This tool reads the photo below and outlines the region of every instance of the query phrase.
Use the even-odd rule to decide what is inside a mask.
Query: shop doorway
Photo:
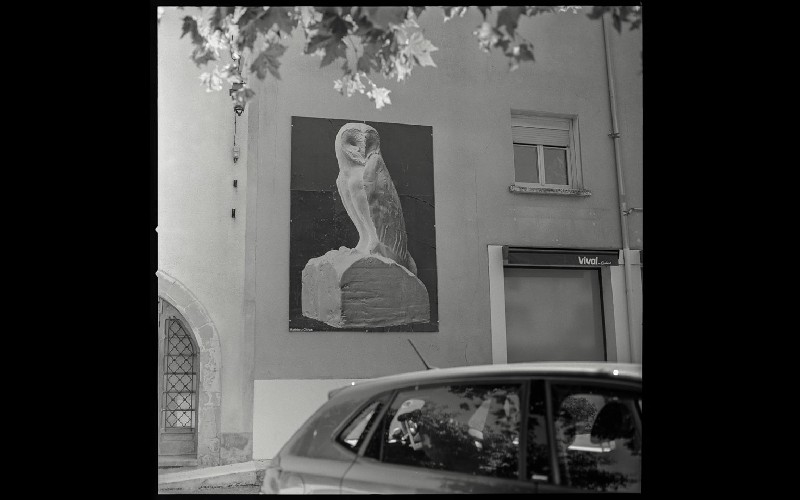
[[[159,314],[158,329],[159,358],[158,365],[159,430],[158,441],[158,453],[160,457],[184,457],[193,459],[197,457],[198,401],[198,350],[187,322],[175,307],[159,296],[158,301]]]

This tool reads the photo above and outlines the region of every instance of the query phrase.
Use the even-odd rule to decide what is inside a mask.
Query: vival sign
[[[590,267],[613,266],[619,265],[619,259],[618,252],[613,250],[595,250],[541,249],[518,247],[509,247],[506,251],[504,265],[513,266],[573,267]]]
[[[598,257],[593,257],[593,258],[582,256],[578,256],[578,260],[579,264],[584,265],[590,265],[594,266],[603,265],[610,265],[613,263],[609,260],[602,260]]]

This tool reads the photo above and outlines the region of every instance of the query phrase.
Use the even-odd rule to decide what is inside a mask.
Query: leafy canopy
[[[200,78],[207,91],[219,91],[227,84],[233,101],[243,107],[255,94],[246,81],[241,65],[244,56],[252,62],[248,70],[262,81],[269,74],[280,80],[280,59],[288,48],[283,42],[299,29],[305,38],[304,53],[321,58],[320,68],[342,59],[342,77],[334,81],[334,89],[349,97],[356,93],[364,94],[380,109],[391,102],[388,89],[377,85],[369,75],[380,74],[387,80],[405,81],[416,66],[436,66],[431,53],[440,50],[424,37],[417,20],[427,7],[234,7],[202,7],[200,15],[188,15],[183,18],[181,38],[189,34],[193,47],[191,58],[199,68],[219,59],[222,52],[229,52],[232,62],[201,74]],[[552,6],[464,7],[444,6],[444,21],[464,16],[470,8],[477,8],[484,19],[473,33],[477,38],[479,48],[484,51],[500,50],[507,58],[512,72],[522,63],[534,60],[533,45],[517,31],[521,16],[530,17],[547,13],[569,12],[576,13],[583,8],[575,6]],[[621,33],[622,23],[630,23],[630,30],[641,27],[641,6],[595,6],[585,14],[591,19],[598,19],[607,12],[611,13],[615,29]],[[158,7],[159,20],[165,8]]]

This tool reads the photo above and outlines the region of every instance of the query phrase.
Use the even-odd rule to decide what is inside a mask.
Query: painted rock
[[[392,260],[379,255],[369,255],[343,247],[338,250],[331,250],[323,256],[309,260],[302,273],[302,312],[304,316],[318,320],[336,328],[365,328],[390,326],[430,321],[430,308],[428,292],[423,283],[410,271]]]

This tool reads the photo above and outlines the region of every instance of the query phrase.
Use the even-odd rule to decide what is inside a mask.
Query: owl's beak
[[[348,154],[353,161],[360,164],[364,164],[366,160],[364,156],[365,151],[363,147],[351,147],[347,149]]]

